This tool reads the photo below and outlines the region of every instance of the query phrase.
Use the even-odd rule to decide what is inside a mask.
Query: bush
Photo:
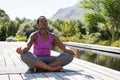
[[[98,45],[109,46],[110,44],[110,42],[108,41],[100,41],[99,40]]]
[[[27,37],[25,36],[16,35],[14,38],[15,38],[19,41],[27,41]]]
[[[94,44],[94,39],[90,38],[91,39],[86,39],[85,42],[86,43],[90,44]]]
[[[111,46],[116,47],[120,47],[120,40],[118,40],[114,42],[111,44]]]
[[[70,42],[68,41],[73,42],[80,42],[80,39],[78,37],[74,36],[72,37],[60,37],[60,39],[64,42]]]

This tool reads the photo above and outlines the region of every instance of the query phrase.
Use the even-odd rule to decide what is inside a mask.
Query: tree
[[[60,28],[61,24],[63,24],[64,21],[62,20],[56,19],[58,20],[56,20],[53,22],[49,20],[48,19],[49,24],[50,24],[59,31],[61,31],[61,26]]]
[[[4,25],[1,27],[0,36],[0,41],[5,41],[7,37],[7,29],[6,25]]]
[[[0,9],[0,40],[5,41],[7,37],[7,27],[10,19],[8,15],[6,14],[4,10]]]
[[[6,14],[4,10],[0,9],[0,21],[4,22],[8,22],[10,19],[8,15]]]
[[[104,5],[104,7],[106,11],[105,15],[107,18],[108,22],[107,22],[112,35],[112,40],[115,41],[113,40],[118,40],[120,36],[119,37],[120,31],[120,7],[119,3],[120,5],[120,0],[104,0],[106,1],[103,0],[102,1]]]
[[[62,25],[61,23],[61,32],[62,36],[66,37],[70,37],[75,35],[79,33],[80,32],[79,27],[79,23],[78,25],[77,21],[75,21],[71,19],[72,20],[66,21],[64,21]]]
[[[119,12],[120,8],[120,1],[118,0],[84,0],[82,1],[81,2],[81,7],[85,8],[90,9],[93,11],[92,13],[87,15],[88,16],[85,16],[89,18],[85,20],[87,20],[87,24],[85,24],[89,27],[88,28],[91,26],[94,25],[98,26],[102,29],[108,31],[108,34],[109,32],[112,36],[112,39],[113,41],[119,39],[118,33],[119,35],[120,33],[120,29],[119,31],[120,27],[120,10]],[[97,16],[94,15],[97,14]],[[90,16],[93,15],[95,16]],[[92,25],[91,24],[92,21]],[[97,22],[97,25],[96,24]]]
[[[25,22],[21,24],[18,31],[17,32],[18,35],[23,36],[27,36],[27,39],[31,33],[36,30],[37,30],[37,28],[36,21],[25,21]]]
[[[10,21],[8,25],[8,31],[7,32],[8,36],[15,36],[19,28],[19,26],[18,22],[14,21]]]

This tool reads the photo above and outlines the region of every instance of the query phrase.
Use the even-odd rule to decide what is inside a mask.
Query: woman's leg
[[[50,62],[49,66],[64,66],[70,63],[73,59],[73,55],[68,53],[63,53],[59,55],[56,59],[57,60],[54,60],[51,64]]]
[[[22,54],[21,53],[21,58],[23,62],[27,64],[29,68],[33,69],[34,68],[38,68],[50,71],[55,71],[61,68],[61,66],[53,67],[49,66],[43,62],[44,61],[39,60],[34,56],[33,55],[31,52],[27,52]]]
[[[36,58],[42,61],[46,64],[48,65],[49,64],[55,60],[56,60],[56,56],[41,56]]]

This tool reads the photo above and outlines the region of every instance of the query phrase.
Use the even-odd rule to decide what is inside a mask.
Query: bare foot
[[[60,68],[59,68],[54,72],[62,72],[63,71],[63,67],[61,65]]]
[[[48,71],[53,72],[59,72],[63,71],[63,70],[62,66],[58,66],[54,67],[51,67],[50,71],[49,69]]]

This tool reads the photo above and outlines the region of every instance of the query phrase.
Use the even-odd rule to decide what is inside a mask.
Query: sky
[[[9,15],[10,19],[14,20],[16,17],[22,18],[25,17],[29,19],[36,19],[40,16],[43,15],[47,17],[45,18],[49,18],[53,16],[59,9],[69,7],[74,5],[78,3],[80,0],[0,0],[0,8],[4,10],[6,13],[7,14]]]

